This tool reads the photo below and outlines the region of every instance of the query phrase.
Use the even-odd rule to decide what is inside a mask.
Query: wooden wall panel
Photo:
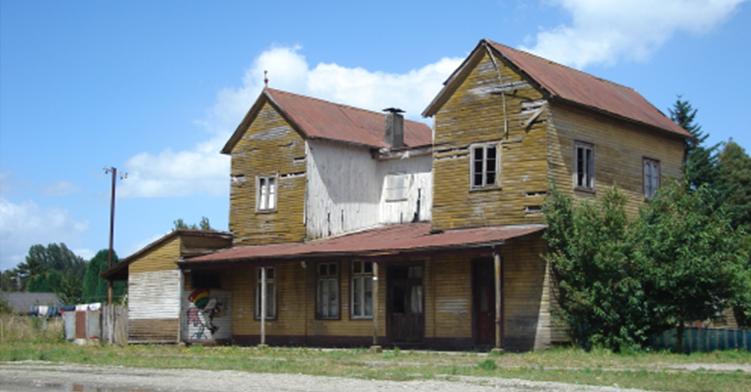
[[[129,265],[129,274],[144,272],[169,270],[178,268],[176,264],[180,256],[181,242],[180,237],[176,237],[155,248],[143,255]]]
[[[527,213],[526,208],[540,206],[548,186],[546,157],[547,151],[547,110],[542,95],[511,69],[503,64],[500,58],[496,59],[502,70],[502,82],[489,56],[486,53],[435,116],[435,146],[433,165],[434,184],[433,191],[433,226],[438,229],[505,224],[536,223],[542,222],[542,215],[538,213]],[[500,155],[501,168],[496,181],[500,186],[492,190],[470,191],[469,144],[481,142],[497,142],[501,144]],[[508,133],[504,125],[503,97],[491,92],[501,83],[505,85],[513,83],[516,87],[506,92],[505,102]],[[525,123],[531,118],[534,108],[541,108],[541,114],[526,128]]]
[[[662,183],[665,184],[671,179],[681,178],[684,149],[683,140],[646,127],[640,127],[568,106],[554,105],[551,109],[551,123],[548,140],[549,149],[548,158],[550,170],[550,179],[556,183],[560,190],[574,195],[579,198],[588,199],[604,193],[607,187],[615,185],[624,191],[628,199],[627,210],[634,215],[644,202],[642,160],[646,157],[659,160],[661,165]],[[595,193],[574,191],[573,177],[574,167],[574,141],[584,141],[594,145],[595,161]]]
[[[179,320],[176,318],[171,318],[167,319],[141,319],[135,320],[129,319],[128,324],[128,342],[177,342],[177,332],[179,328]]]
[[[304,213],[306,174],[305,141],[270,104],[266,102],[249,128],[232,150],[231,171],[233,178],[230,195],[230,210],[229,227],[234,236],[234,245],[246,245],[302,241],[305,237]],[[270,176],[279,175],[277,186],[277,207],[275,212],[256,212],[256,176]]]

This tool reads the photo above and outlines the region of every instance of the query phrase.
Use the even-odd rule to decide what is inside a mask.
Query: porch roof
[[[545,229],[546,225],[508,225],[449,230],[440,232],[431,232],[431,223],[412,223],[387,226],[336,237],[301,243],[289,243],[235,247],[200,256],[185,259],[179,264],[187,266],[192,265],[226,262],[344,256],[365,257],[395,255],[405,253],[426,252],[500,245],[511,239],[539,232]]]

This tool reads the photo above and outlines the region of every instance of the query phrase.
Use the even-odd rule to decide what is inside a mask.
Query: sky
[[[450,73],[483,37],[530,51],[636,89],[665,113],[679,94],[699,109],[697,119],[714,144],[731,139],[751,150],[751,130],[746,119],[751,85],[751,6],[746,0],[651,0],[435,1],[305,1],[253,2],[241,1],[76,1],[0,0],[0,269],[11,268],[23,260],[31,244],[63,242],[85,259],[108,245],[110,179],[102,169],[113,165],[128,176],[118,181],[115,250],[124,257],[171,230],[175,218],[197,223],[205,215],[215,228],[227,230],[229,195],[229,159],[218,152],[262,89],[263,70],[269,70],[270,86],[375,110],[394,106],[406,109],[408,118],[432,122],[419,116]]]

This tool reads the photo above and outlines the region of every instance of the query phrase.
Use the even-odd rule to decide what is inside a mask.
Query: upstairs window
[[[470,170],[470,183],[472,189],[477,189],[496,186],[497,182],[496,180],[499,166],[498,162],[498,145],[495,143],[490,143],[486,144],[471,145]]]
[[[257,202],[256,207],[257,211],[274,211],[276,208],[277,176],[258,176],[256,182],[256,198]]]
[[[372,262],[356,261],[352,263],[351,301],[351,314],[353,319],[362,318],[373,318],[373,267]]]
[[[403,173],[389,173],[385,179],[385,198],[387,202],[395,202],[407,200],[407,192],[409,176]]]
[[[595,186],[594,165],[594,147],[592,144],[581,142],[575,142],[575,162],[574,183],[576,188],[579,189],[593,191]]]
[[[647,158],[643,158],[643,189],[645,198],[650,199],[654,197],[660,185],[661,176],[660,167],[660,163],[658,160]]]
[[[318,263],[317,293],[317,315],[319,319],[339,319],[339,286],[338,263]]]

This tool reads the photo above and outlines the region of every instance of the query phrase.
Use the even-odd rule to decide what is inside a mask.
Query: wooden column
[[[378,262],[372,262],[373,276],[372,301],[372,310],[373,314],[372,318],[373,322],[373,339],[372,343],[371,350],[376,351],[380,351],[380,347],[378,344],[378,330],[379,320],[378,316],[379,312],[378,301],[379,296],[378,293],[379,282],[378,278],[379,274],[378,267]]]
[[[495,306],[495,345],[494,350],[502,350],[503,327],[502,306],[502,259],[500,255],[499,249],[495,248],[493,251],[494,269]]]
[[[261,267],[261,292],[260,299],[261,303],[260,308],[261,308],[260,317],[260,346],[265,346],[266,344],[265,324],[267,311],[267,297],[266,299],[267,294],[266,267]]]

